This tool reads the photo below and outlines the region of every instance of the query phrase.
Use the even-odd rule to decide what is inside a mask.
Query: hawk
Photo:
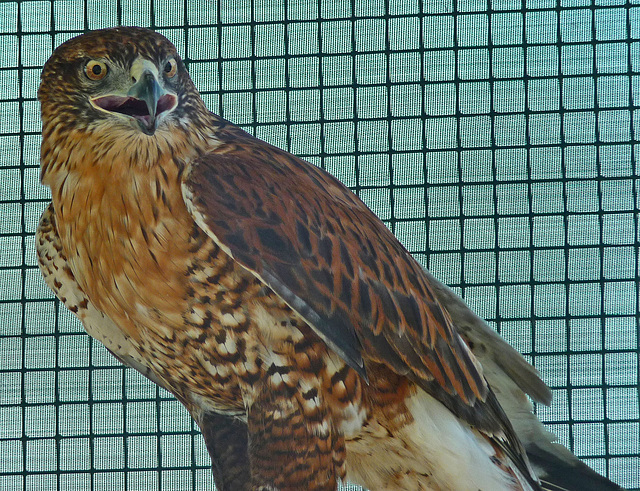
[[[417,263],[384,225],[352,192],[325,171],[254,137],[207,110],[173,45],[163,36],[143,28],[123,27],[90,32],[59,45],[44,67],[38,95],[42,113],[41,182],[52,190],[52,202],[41,218],[36,240],[40,267],[54,293],[115,356],[176,396],[201,428],[212,462],[216,486],[223,490],[332,490],[345,479],[372,489],[441,490],[542,490],[524,447],[495,394],[502,392],[515,416],[514,424],[534,427],[540,453],[532,462],[557,461],[551,441],[532,414],[524,392],[547,403],[551,395],[532,367]]]

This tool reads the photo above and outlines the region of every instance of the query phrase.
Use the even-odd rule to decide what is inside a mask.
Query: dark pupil
[[[94,75],[100,75],[102,71],[102,69],[100,65],[97,64],[93,66],[92,69],[91,69]]]
[[[169,73],[172,69],[172,66],[170,62],[167,62],[164,68],[165,72]]]

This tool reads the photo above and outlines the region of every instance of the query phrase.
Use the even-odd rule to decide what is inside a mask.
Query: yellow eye
[[[100,61],[94,60],[90,60],[85,66],[85,73],[88,78],[95,81],[99,80],[105,77],[108,71],[107,65]]]
[[[165,74],[168,78],[170,78],[174,77],[177,72],[177,63],[175,59],[171,57],[165,64],[163,69]]]

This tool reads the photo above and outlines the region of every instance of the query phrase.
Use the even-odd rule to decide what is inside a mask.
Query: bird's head
[[[41,103],[43,123],[90,129],[105,123],[111,128],[117,125],[120,129],[152,135],[161,128],[170,129],[171,123],[198,112],[204,106],[173,44],[163,36],[147,29],[131,27],[123,27],[93,31],[65,42],[57,48],[44,66],[38,96]]]

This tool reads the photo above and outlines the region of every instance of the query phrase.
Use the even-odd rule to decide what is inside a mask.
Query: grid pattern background
[[[361,196],[417,258],[465,297],[471,307],[537,366],[555,394],[552,406],[536,408],[540,417],[565,445],[598,471],[627,488],[640,488],[639,344],[638,335],[638,134],[640,122],[640,4],[635,0],[234,0],[138,1],[56,0],[0,3],[0,490],[204,490],[213,488],[206,451],[196,428],[176,400],[132,371],[121,367],[52,296],[36,268],[33,234],[49,192],[38,183],[40,124],[36,93],[41,67],[57,44],[88,29],[125,25],[153,27],[175,42],[209,108],[264,139],[324,167]]]

